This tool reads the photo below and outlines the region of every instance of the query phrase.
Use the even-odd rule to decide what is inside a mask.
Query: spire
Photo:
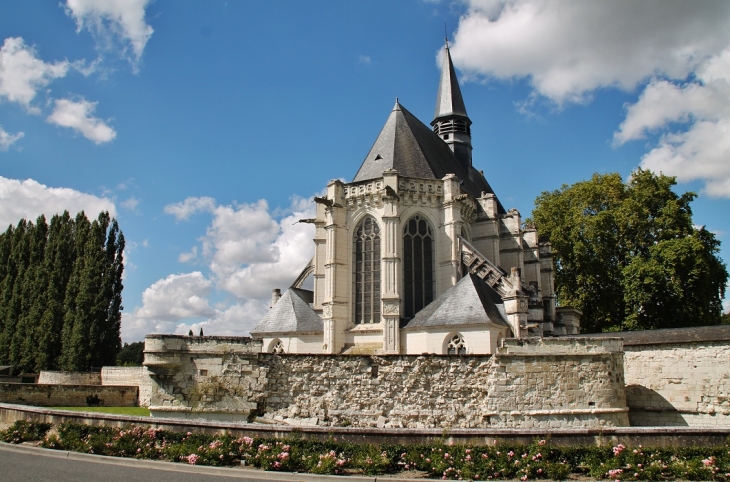
[[[443,56],[442,69],[437,98],[433,125],[440,117],[452,116],[456,115],[468,118],[462,95],[455,72],[450,53],[447,39],[444,49],[445,51]]]
[[[447,143],[459,162],[466,168],[472,167],[471,155],[472,150],[470,129],[471,121],[467,114],[465,106],[452,61],[448,45],[448,39],[446,39],[443,58],[442,68],[437,98],[434,119],[431,123],[433,130],[443,141]]]

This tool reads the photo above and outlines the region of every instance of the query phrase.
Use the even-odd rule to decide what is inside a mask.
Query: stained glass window
[[[353,267],[354,279],[354,311],[356,324],[380,322],[380,292],[381,255],[380,230],[378,224],[372,217],[366,217],[356,227],[353,241],[354,245]]]
[[[417,215],[410,219],[404,227],[403,248],[404,292],[405,309],[403,314],[407,318],[411,318],[433,300],[434,294],[434,248],[432,228],[426,220]]]

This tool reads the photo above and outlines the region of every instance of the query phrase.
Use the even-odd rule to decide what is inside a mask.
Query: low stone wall
[[[100,372],[79,372],[57,371],[41,371],[37,383],[44,385],[102,385]]]
[[[280,438],[295,437],[325,441],[334,437],[343,442],[385,444],[383,443],[414,444],[436,443],[448,445],[457,444],[485,445],[492,446],[498,443],[517,443],[528,444],[537,439],[550,438],[550,445],[592,445],[608,447],[622,443],[627,446],[662,447],[691,446],[715,447],[724,444],[730,434],[730,427],[693,428],[689,427],[607,427],[585,428],[509,429],[492,428],[480,429],[415,429],[336,427],[269,425],[240,422],[225,422],[202,420],[182,420],[178,418],[157,418],[69,411],[0,403],[0,430],[8,427],[18,420],[29,420],[57,424],[69,422],[98,426],[119,427],[142,426],[185,433],[230,434],[236,437],[263,437]]]
[[[144,407],[149,407],[152,387],[152,382],[150,376],[151,372],[145,367],[103,367],[101,373],[101,384],[104,386],[133,386],[138,388],[138,405]]]
[[[708,427],[719,426],[730,427],[730,326],[717,326],[632,332],[610,333],[611,337],[620,336],[624,342],[625,355],[624,360],[627,404],[630,409],[629,415],[631,426],[699,426]]]
[[[546,339],[506,340],[495,356],[434,356],[398,355],[376,356],[339,355],[278,355],[258,353],[245,343],[227,343],[220,339],[215,351],[191,349],[172,337],[174,350],[162,351],[157,348],[162,340],[156,338],[146,345],[145,363],[153,373],[151,410],[154,415],[242,420],[257,415],[263,418],[296,425],[429,428],[520,427],[588,427],[628,425],[623,378],[623,355],[620,339],[582,340]],[[148,359],[148,347],[156,348]]]
[[[138,391],[136,387],[95,386],[83,385],[49,385],[0,383],[0,402],[39,406],[67,406],[80,407],[94,405],[128,407],[137,405]]]

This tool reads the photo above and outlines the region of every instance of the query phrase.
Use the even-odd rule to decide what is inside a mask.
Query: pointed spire
[[[468,117],[461,92],[455,72],[448,45],[448,40],[446,40],[444,50],[441,75],[438,92],[434,120],[435,121],[440,118],[450,116],[459,116]]]

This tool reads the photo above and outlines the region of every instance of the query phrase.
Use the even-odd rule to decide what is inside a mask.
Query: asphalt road
[[[30,447],[0,444],[0,482],[34,482],[46,481],[61,482],[84,481],[121,482],[146,481],[163,482],[177,482],[243,480],[250,482],[278,480],[311,482],[320,479],[330,479],[330,477],[313,477],[312,475],[260,473],[245,469],[190,466],[172,463],[107,457],[47,450]],[[349,480],[355,479],[366,480],[356,477]]]

